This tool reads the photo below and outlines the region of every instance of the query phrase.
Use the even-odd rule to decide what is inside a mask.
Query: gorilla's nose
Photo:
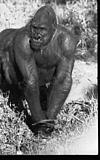
[[[38,40],[41,38],[40,34],[36,33],[34,37],[37,41]]]

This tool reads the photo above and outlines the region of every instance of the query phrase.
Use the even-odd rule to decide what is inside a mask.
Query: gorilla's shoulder
[[[9,36],[13,36],[11,35],[13,34],[18,30],[16,29],[11,28],[9,29],[4,29],[4,30],[0,32],[0,40]]]
[[[14,44],[14,42],[16,38],[16,36],[20,35],[18,36],[20,36],[22,32],[23,35],[23,31],[25,34],[25,30],[23,26],[23,28],[13,29],[15,28],[6,29],[0,32],[0,49],[2,49]]]
[[[81,35],[81,30],[79,25],[75,25],[71,27],[70,25],[70,27],[68,26],[69,27],[59,24],[57,25],[57,29],[59,33],[64,33],[62,34],[66,36],[70,35],[70,37],[75,37],[73,38],[78,37],[78,39]]]
[[[0,49],[6,48],[6,46],[7,46],[11,43],[12,43],[14,36],[16,35],[17,29],[6,29],[0,32]]]
[[[63,34],[67,33],[70,33],[70,29],[67,27],[61,24],[57,24],[57,29],[59,33],[65,33]]]
[[[58,25],[57,29],[58,31],[58,36],[57,37],[59,45],[64,52],[64,53],[71,54],[73,53],[76,47],[81,35],[80,28],[78,26],[74,26],[71,28],[70,29],[62,25]]]

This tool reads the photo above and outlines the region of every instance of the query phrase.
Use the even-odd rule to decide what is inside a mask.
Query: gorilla
[[[34,131],[34,127],[29,124],[34,124],[40,122],[44,122],[51,120],[51,121],[55,120],[57,115],[65,101],[70,91],[72,84],[72,72],[74,64],[74,55],[76,47],[80,37],[80,29],[78,25],[74,26],[71,31],[61,25],[57,23],[56,15],[54,11],[49,5],[45,5],[40,8],[35,14],[31,20],[23,27],[18,29],[7,29],[3,30],[0,34],[0,87],[3,92],[10,90],[9,100],[9,104],[15,103],[20,111],[24,110],[26,117],[26,122],[30,129]],[[23,106],[22,102],[25,98],[28,103],[31,114],[31,117],[27,112],[27,110]]]

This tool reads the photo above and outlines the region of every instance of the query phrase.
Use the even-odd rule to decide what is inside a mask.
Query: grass
[[[52,154],[68,154],[69,151],[68,142],[71,146],[70,142],[76,139],[81,136],[84,132],[85,131],[92,126],[95,121],[97,117],[97,100],[93,98],[89,102],[79,101],[74,101],[65,105],[62,109],[57,118],[55,129],[51,136],[50,137],[46,137],[41,134],[38,135],[38,137],[35,137],[33,133],[28,129],[26,125],[23,121],[23,115],[19,117],[19,116],[14,113],[7,105],[1,104],[0,107],[0,113],[1,111],[0,118],[0,124],[1,122],[0,129],[0,154],[7,155],[16,155],[20,154],[31,155]],[[65,147],[64,147],[66,144],[67,148],[65,152]]]
[[[11,110],[7,104],[8,98],[4,98],[1,91],[0,98],[0,155],[44,155],[48,154],[52,155],[53,154],[57,155],[62,154],[93,154],[97,154],[97,132],[94,132],[97,130],[98,116],[98,101],[93,89],[92,93],[91,90],[92,86],[97,85],[97,65],[96,61],[93,62],[90,58],[86,62],[87,56],[84,61],[78,60],[76,60],[72,76],[73,76],[73,84],[72,89],[69,96],[57,117],[55,128],[51,136],[47,137],[40,133],[36,138],[33,133],[29,130],[27,126],[24,122],[24,117],[23,112],[20,117],[19,114],[15,114],[15,112]],[[11,27],[15,28],[19,28],[26,24],[31,17],[39,7],[43,5],[39,0],[35,1],[29,0],[8,0],[4,1],[0,0],[0,31],[6,28],[10,28]],[[92,8],[90,1],[85,0],[83,4],[83,0],[81,0],[76,3],[71,5],[68,1],[64,7],[53,4],[53,6],[56,12],[58,19],[60,23],[65,23],[65,20],[69,18],[70,23],[70,15],[72,10],[74,11],[76,19],[82,24],[85,31],[84,35],[82,39],[82,48],[79,50],[81,55],[87,52],[85,45],[86,45],[85,41],[85,37],[87,32],[86,21],[86,13],[90,7]],[[89,142],[93,142],[93,138],[95,141],[93,145]],[[96,1],[92,0],[92,5]],[[92,135],[91,137],[91,133],[95,133]],[[96,8],[93,9],[96,11]],[[89,96],[87,96],[87,92]]]

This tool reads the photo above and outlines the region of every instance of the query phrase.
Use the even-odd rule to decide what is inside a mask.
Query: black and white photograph
[[[97,0],[0,0],[0,155],[98,155],[98,54],[98,25],[97,18],[98,10],[97,9],[98,5]]]

